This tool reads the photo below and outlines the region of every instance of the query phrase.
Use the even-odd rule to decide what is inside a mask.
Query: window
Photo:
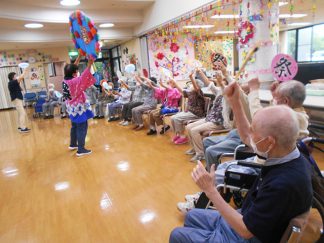
[[[48,63],[47,66],[48,69],[48,73],[49,77],[52,77],[56,76],[55,72],[55,68],[53,63]]]
[[[286,48],[287,48],[286,53],[292,56],[299,62],[324,62],[324,24],[321,24],[308,27],[297,29],[287,31],[287,40],[286,38],[287,43]]]
[[[311,28],[307,28],[301,29],[298,31],[298,56],[297,58],[298,62],[312,61],[311,60],[311,53],[312,35],[312,26]]]
[[[324,61],[324,24],[320,24],[322,25],[317,25],[313,27],[313,31],[312,48],[312,61]]]
[[[296,55],[296,35],[297,31],[295,30],[289,30],[291,31],[287,31],[287,54],[291,55],[293,57],[297,56]]]

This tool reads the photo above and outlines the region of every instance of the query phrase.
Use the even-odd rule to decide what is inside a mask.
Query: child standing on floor
[[[67,111],[71,120],[72,126],[70,134],[70,143],[69,150],[77,150],[77,156],[81,156],[86,155],[91,153],[92,151],[85,148],[85,139],[87,134],[88,124],[87,120],[93,117],[90,104],[86,100],[85,90],[89,87],[94,84],[96,80],[90,72],[90,68],[94,61],[95,60],[89,59],[87,67],[79,77],[78,70],[78,66],[81,56],[78,56],[74,64],[67,64],[64,69],[64,73],[65,75],[63,83],[63,96],[66,101]]]
[[[168,82],[168,86],[165,86],[160,80],[160,88],[155,87],[151,86],[154,90],[156,98],[162,100],[162,107],[155,110],[151,111],[149,115],[149,119],[150,129],[147,135],[153,135],[157,133],[156,128],[156,126],[163,125],[162,115],[169,113],[174,113],[178,112],[179,101],[181,98],[181,94],[177,88],[176,89],[176,84],[174,80],[170,79]],[[170,129],[170,125],[165,125],[162,129],[160,133],[160,134],[164,134],[166,131]]]
[[[129,90],[128,90],[126,85],[122,83],[120,92],[115,93],[115,97],[118,99],[112,103],[108,104],[109,117],[108,122],[120,120],[118,116],[117,111],[120,107],[121,109],[123,105],[129,103],[130,101],[132,92]]]

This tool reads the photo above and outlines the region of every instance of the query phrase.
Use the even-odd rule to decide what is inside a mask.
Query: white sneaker
[[[185,214],[192,209],[195,208],[194,203],[193,201],[188,201],[190,202],[179,202],[177,205],[178,210]]]
[[[187,155],[194,155],[195,154],[195,150],[192,148],[188,150],[184,153]]]
[[[198,192],[194,194],[191,194],[185,195],[185,199],[187,202],[194,201],[196,202],[199,198],[202,192]]]
[[[126,121],[122,123],[122,126],[128,126],[130,124],[128,123],[130,122]]]
[[[78,149],[78,147],[76,146],[69,146],[68,149],[72,151]]]
[[[119,125],[124,125],[122,124],[126,121],[122,120],[123,121],[119,122]]]

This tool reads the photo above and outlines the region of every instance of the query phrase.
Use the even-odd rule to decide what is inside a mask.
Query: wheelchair
[[[217,186],[216,187],[226,202],[230,203],[232,201],[237,208],[241,208],[245,197],[248,191],[252,186],[254,182],[258,177],[263,165],[252,161],[251,157],[256,155],[244,144],[238,146],[233,153],[224,153],[219,159],[219,165],[215,173],[216,175]],[[324,191],[324,179],[323,174],[320,170],[311,154],[314,149],[324,152],[317,144],[324,144],[324,139],[312,137],[308,137],[297,142],[297,146],[300,152],[302,153],[312,166],[313,171],[312,182],[314,191],[313,194],[313,201],[312,208],[318,211],[322,221],[320,239],[316,242],[324,242],[323,224],[324,222],[324,195],[317,192],[320,191]],[[199,198],[195,203],[195,208],[210,209],[216,209],[205,193],[202,193]],[[305,225],[297,227],[296,224],[290,225],[290,229],[286,229],[289,231],[287,239],[293,237],[297,239],[302,229]],[[229,162],[221,163],[225,157],[234,157],[234,160]],[[309,212],[297,217],[302,217],[304,220],[304,224],[306,224]],[[221,180],[217,180],[217,176],[222,178]],[[298,240],[291,242],[299,242]],[[292,221],[295,222],[295,218]]]

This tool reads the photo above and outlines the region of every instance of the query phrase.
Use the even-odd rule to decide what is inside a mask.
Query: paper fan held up
[[[89,57],[93,59],[96,59],[100,51],[99,38],[97,31],[97,29],[92,21],[80,10],[77,10],[71,14],[69,20],[70,28],[72,40],[74,43],[75,47],[78,51],[80,55]]]
[[[213,70],[220,70],[222,69],[222,65],[226,67],[227,67],[227,60],[225,56],[222,55],[224,54],[214,52],[214,53],[211,54],[211,61]]]

